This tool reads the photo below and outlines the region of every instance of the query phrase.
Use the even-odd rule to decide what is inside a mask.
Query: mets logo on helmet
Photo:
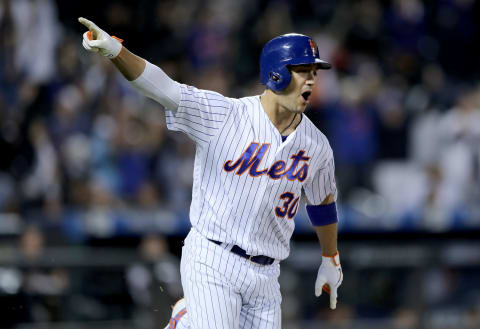
[[[316,54],[317,50],[317,46],[315,42],[311,39],[309,39],[310,46],[312,50],[314,56],[318,55]]]

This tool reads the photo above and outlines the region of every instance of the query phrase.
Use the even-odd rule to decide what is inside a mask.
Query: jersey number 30
[[[280,195],[280,200],[285,200],[282,206],[281,207],[277,207],[275,208],[275,212],[276,216],[282,218],[286,216],[287,215],[289,219],[290,219],[294,218],[298,209],[298,205],[299,197],[294,198],[296,197],[293,193],[289,192],[284,193]]]

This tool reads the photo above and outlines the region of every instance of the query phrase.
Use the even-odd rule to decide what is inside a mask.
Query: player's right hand
[[[82,17],[77,20],[90,30],[83,34],[83,40],[82,44],[85,49],[92,52],[97,52],[106,57],[110,59],[117,57],[120,52],[122,48],[122,40],[110,35],[101,29],[94,23]]]

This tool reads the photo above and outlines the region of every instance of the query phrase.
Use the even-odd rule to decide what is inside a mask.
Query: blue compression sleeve
[[[332,224],[338,222],[337,211],[335,202],[325,205],[307,205],[306,208],[308,214],[312,225],[317,226],[322,226]]]

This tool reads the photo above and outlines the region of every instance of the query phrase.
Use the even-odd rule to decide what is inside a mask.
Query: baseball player
[[[83,45],[86,50],[98,53],[110,59],[132,86],[164,107],[168,129],[186,133],[196,144],[192,201],[190,212],[191,229],[185,240],[181,258],[181,277],[185,300],[173,310],[171,323],[166,327],[211,329],[264,328],[281,328],[281,297],[279,285],[280,262],[288,256],[290,239],[294,229],[294,220],[301,198],[305,197],[307,212],[319,238],[322,251],[322,261],[315,284],[315,294],[319,297],[323,289],[330,293],[330,307],[335,310],[337,299],[337,290],[343,278],[337,247],[337,215],[335,202],[337,197],[332,150],[326,138],[303,113],[309,102],[318,69],[329,69],[332,65],[320,59],[317,45],[310,37],[299,34],[287,34],[274,38],[264,46],[260,60],[260,78],[266,89],[262,95],[233,99],[212,91],[202,90],[172,80],[158,67],[135,55],[122,46],[122,40],[111,36],[87,19],[79,18],[80,22],[90,30],[83,35]]]

